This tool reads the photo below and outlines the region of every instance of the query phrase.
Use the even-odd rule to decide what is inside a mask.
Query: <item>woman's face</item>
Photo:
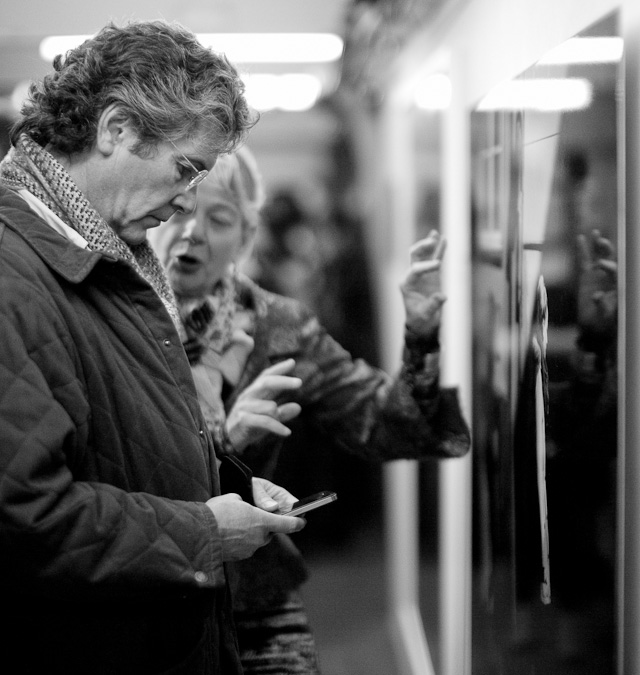
[[[184,297],[199,297],[212,291],[218,281],[228,273],[232,263],[236,261],[243,248],[244,241],[242,219],[241,213],[231,192],[208,179],[203,182],[199,189],[197,206],[195,212],[190,214],[176,213],[161,229],[163,233],[158,233],[163,241],[163,248],[166,252],[162,261],[166,268],[169,281],[177,295]]]

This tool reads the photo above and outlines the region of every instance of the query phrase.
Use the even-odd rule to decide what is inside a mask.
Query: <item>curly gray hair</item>
[[[142,155],[151,150],[160,139],[172,140],[204,134],[206,151],[218,154],[230,152],[241,144],[259,116],[248,107],[244,94],[244,85],[237,70],[225,57],[201,45],[194,34],[178,24],[160,21],[130,22],[122,28],[111,23],[78,47],[54,58],[54,71],[40,82],[32,84],[22,111],[22,119],[13,130],[12,138],[26,132],[43,147],[49,146],[63,154],[73,154],[89,148],[95,140],[98,120],[103,110],[114,103],[140,139],[133,150]]]

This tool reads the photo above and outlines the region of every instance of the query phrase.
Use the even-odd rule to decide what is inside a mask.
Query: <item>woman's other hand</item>
[[[269,434],[274,434],[284,437],[290,435],[291,431],[285,424],[301,414],[301,406],[293,402],[277,403],[275,399],[284,392],[297,390],[302,384],[302,379],[288,375],[296,365],[294,359],[288,359],[264,370],[238,397],[227,417],[226,426],[227,434],[231,443],[236,450],[240,451],[249,445],[258,441]]]

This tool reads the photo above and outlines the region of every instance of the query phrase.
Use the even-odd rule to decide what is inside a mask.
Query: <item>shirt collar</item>
[[[39,199],[26,189],[23,188],[16,191],[27,203],[32,210],[57,232],[81,248],[88,248],[88,242],[77,232],[65,223]]]

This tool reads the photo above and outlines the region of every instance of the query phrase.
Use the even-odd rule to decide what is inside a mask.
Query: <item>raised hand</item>
[[[618,267],[615,257],[614,247],[610,241],[602,236],[599,230],[594,230],[588,235],[578,235],[578,251],[580,267],[580,275],[578,293],[578,322],[581,328],[592,336],[613,337],[617,329],[617,275]]]
[[[441,314],[441,307],[446,298],[441,291],[441,263],[446,246],[446,241],[437,231],[432,230],[428,236],[414,244],[410,249],[411,265],[401,285],[401,290],[405,306],[407,328],[417,335],[428,338],[435,336],[440,326]]]
[[[264,370],[238,397],[227,417],[226,424],[227,434],[234,448],[239,451],[269,434],[286,437],[292,432],[285,424],[301,413],[301,406],[294,402],[277,403],[276,399],[284,392],[297,390],[302,384],[302,379],[288,375],[296,365],[294,359],[288,359]]]

